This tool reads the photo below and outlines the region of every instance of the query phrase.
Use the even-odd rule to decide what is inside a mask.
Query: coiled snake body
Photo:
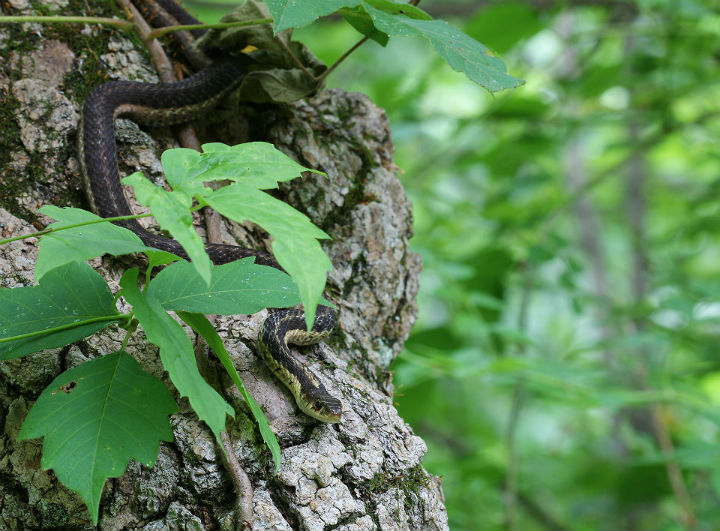
[[[116,152],[114,120],[120,116],[127,116],[137,121],[154,125],[166,125],[190,121],[205,113],[237,85],[245,74],[240,59],[227,58],[219,60],[185,80],[174,83],[154,84],[122,81],[108,82],[94,89],[83,104],[78,135],[79,157],[87,194],[93,210],[102,217],[118,217],[132,214],[121,185]],[[303,311],[296,309],[285,310],[273,309],[263,325],[258,338],[259,351],[267,365],[292,392],[300,409],[309,415],[325,422],[339,422],[342,412],[342,403],[331,395],[315,375],[294,358],[287,342],[304,345],[317,342],[327,336],[334,327],[336,318],[334,310],[326,306],[318,306],[315,323],[310,333],[306,331]],[[234,245],[208,244],[206,250],[214,264],[221,264],[254,255],[256,263],[282,269],[271,255]],[[135,220],[117,222],[136,233],[146,245],[187,258],[186,254],[177,241],[151,233]]]

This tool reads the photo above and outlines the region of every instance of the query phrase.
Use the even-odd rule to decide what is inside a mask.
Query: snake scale
[[[92,209],[101,217],[118,217],[132,214],[120,182],[115,136],[115,119],[122,116],[145,124],[168,125],[191,121],[203,115],[240,83],[245,72],[242,61],[231,56],[213,60],[210,65],[181,82],[155,84],[124,81],[111,81],[94,88],[84,101],[78,133],[78,150],[85,187]],[[310,332],[306,332],[304,312],[300,309],[272,309],[262,326],[258,339],[258,349],[268,367],[291,391],[300,409],[308,415],[325,422],[339,422],[342,414],[342,403],[331,395],[315,375],[294,357],[287,343],[303,345],[315,343],[328,336],[337,321],[335,311],[327,306],[318,306],[315,322]],[[233,245],[207,244],[205,249],[214,264],[218,265],[254,255],[255,263],[283,270],[276,260],[269,254]],[[150,232],[136,220],[116,222],[138,235],[145,245],[170,252],[187,259],[187,255],[178,242]],[[159,9],[169,13],[168,20],[179,20],[186,25],[198,22],[171,0],[156,0]]]

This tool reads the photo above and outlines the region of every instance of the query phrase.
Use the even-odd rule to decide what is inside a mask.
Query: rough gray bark
[[[277,474],[242,398],[220,371],[220,384],[238,416],[227,425],[237,456],[254,483],[254,530],[440,530],[448,528],[439,482],[421,467],[425,444],[398,415],[392,403],[393,385],[389,368],[413,325],[420,259],[407,249],[411,230],[411,209],[396,175],[386,115],[362,95],[329,90],[294,106],[253,108],[218,112],[212,123],[200,125],[200,138],[235,143],[249,139],[270,141],[302,163],[328,172],[328,179],[312,175],[282,187],[278,195],[307,214],[333,238],[323,245],[335,265],[329,279],[329,292],[340,308],[339,327],[327,343],[300,352],[347,409],[339,425],[321,424],[299,413],[291,396],[255,356],[254,343],[263,315],[218,318],[217,325],[245,383],[266,413],[283,449],[283,465]],[[131,39],[94,27],[52,27],[31,24],[0,27],[0,230],[2,237],[31,232],[46,221],[34,213],[43,204],[86,207],[74,147],[80,101],[90,88],[106,77],[154,81],[154,74]],[[131,462],[124,476],[107,482],[101,506],[99,529],[237,529],[234,491],[211,433],[181,399],[180,412],[172,418],[175,442],[161,445],[159,459],[152,470]],[[88,513],[80,499],[40,467],[41,441],[17,442],[16,437],[26,413],[43,388],[62,370],[118,349],[124,332],[112,328],[78,344],[0,363],[0,529],[47,528],[92,528]],[[159,152],[175,144],[170,131],[152,131],[152,136],[128,121],[119,125],[118,143],[123,171],[139,171],[161,184]],[[0,286],[13,287],[31,284],[36,249],[32,240],[0,248]],[[89,13],[83,0],[49,0],[41,3],[47,13],[113,15],[113,5],[94,3]],[[170,385],[162,370],[156,351],[139,332],[127,349],[151,372]],[[225,240],[267,248],[267,235],[252,227],[226,224]],[[99,259],[94,262],[115,288],[123,267],[132,261]],[[13,0],[2,8],[4,14],[31,14],[30,2]]]

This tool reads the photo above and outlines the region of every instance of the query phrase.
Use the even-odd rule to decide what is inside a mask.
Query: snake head
[[[321,421],[328,423],[336,423],[341,420],[342,412],[342,402],[331,396],[326,393],[318,393],[313,396],[308,396],[306,401],[299,405],[305,413]]]

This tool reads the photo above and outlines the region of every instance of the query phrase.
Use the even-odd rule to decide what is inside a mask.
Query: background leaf
[[[71,327],[67,329],[22,339],[0,343],[0,359],[16,358],[39,350],[60,347],[87,336],[123,318],[116,309],[114,299],[106,282],[93,268],[82,262],[70,262],[47,272],[37,286],[14,288],[0,288],[0,340],[6,340],[12,337],[58,327]],[[97,321],[85,324],[77,324],[89,320]]]
[[[287,274],[269,266],[255,265],[253,256],[218,266],[213,266],[210,285],[206,285],[193,266],[184,260],[162,270],[151,282],[148,289],[148,294],[158,300],[166,310],[183,311],[225,315],[252,314],[269,307],[281,308],[295,306],[301,302],[297,286]]]
[[[280,468],[282,454],[277,439],[271,429],[267,419],[258,404],[245,388],[219,335],[213,326],[204,315],[196,313],[178,312],[179,317],[205,339],[218,357],[245,400],[258,424],[261,434],[273,457],[276,471]]]
[[[44,470],[52,469],[63,484],[78,493],[89,508],[94,523],[97,523],[100,498],[106,479],[122,475],[131,457],[147,466],[152,466],[156,460],[160,441],[171,441],[173,437],[168,416],[178,410],[171,394],[161,382],[144,371],[132,357],[124,352],[117,352],[93,360],[62,373],[44,390],[27,416],[19,435],[19,439],[44,438],[42,464]]]
[[[197,416],[208,425],[218,440],[220,432],[225,430],[226,415],[234,416],[234,410],[201,376],[197,366],[192,345],[187,334],[177,322],[167,313],[156,299],[147,293],[141,293],[137,285],[138,270],[134,268],[126,271],[120,282],[123,297],[133,306],[137,320],[143,328],[148,340],[159,347],[161,360],[171,379],[181,396],[187,396]]]

